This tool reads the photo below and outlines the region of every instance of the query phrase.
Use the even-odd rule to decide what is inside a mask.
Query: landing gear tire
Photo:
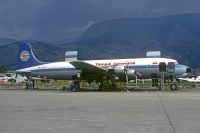
[[[75,92],[80,90],[80,84],[78,83],[74,83],[70,88],[72,92]]]
[[[26,84],[26,89],[33,89],[33,82],[31,81],[27,81]]]
[[[161,87],[159,86],[158,85],[158,90],[161,91]]]
[[[26,83],[26,89],[35,89],[35,81],[33,80],[28,80]]]
[[[177,90],[177,85],[175,84],[171,84],[170,87],[171,90]]]

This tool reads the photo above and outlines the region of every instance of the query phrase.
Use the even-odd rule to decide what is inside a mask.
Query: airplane
[[[185,81],[195,83],[200,83],[200,76],[195,77],[197,78],[194,77],[190,78],[178,78],[178,80],[183,81]]]
[[[178,64],[177,60],[166,58],[155,57],[143,58],[116,59],[100,60],[77,60],[73,61],[55,62],[50,63],[48,62],[42,62],[36,59],[32,51],[31,44],[27,42],[22,42],[19,47],[19,50],[16,73],[22,75],[29,77],[35,77],[47,79],[62,80],[75,80],[81,76],[81,79],[85,80],[90,83],[90,82],[95,81],[102,85],[104,79],[113,81],[118,78],[119,80],[128,82],[129,80],[134,79],[138,74],[142,78],[160,77],[160,70],[164,65],[165,78],[173,78],[179,75],[190,72],[191,70],[190,68],[184,65]],[[74,88],[77,89],[79,88],[79,83],[75,82]],[[176,85],[171,87],[171,89],[176,89],[177,87]]]

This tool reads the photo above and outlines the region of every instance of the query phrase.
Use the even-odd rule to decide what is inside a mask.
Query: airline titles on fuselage
[[[128,65],[135,64],[135,62],[131,61],[128,61],[124,62],[115,62],[113,63],[109,62],[99,63],[95,63],[97,67],[106,67],[111,66],[124,65]]]

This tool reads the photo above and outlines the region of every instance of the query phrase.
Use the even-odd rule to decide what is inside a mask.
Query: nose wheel
[[[172,78],[171,81],[170,89],[173,90],[177,90],[177,87],[176,80]]]
[[[170,89],[173,90],[177,90],[177,85],[172,83],[170,86]]]

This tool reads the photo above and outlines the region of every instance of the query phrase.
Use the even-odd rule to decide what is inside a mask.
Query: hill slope
[[[155,50],[161,50],[163,57],[170,57],[176,59],[181,63],[188,65],[194,68],[199,68],[200,64],[200,14],[184,14],[182,15],[177,15],[161,17],[151,18],[126,18],[114,19],[93,24],[89,29],[84,32],[81,37],[80,37],[73,42],[60,45],[49,45],[45,43],[39,42],[32,42],[33,50],[37,58],[43,61],[59,61],[64,60],[64,54],[66,50],[79,50],[79,59],[94,59],[123,58],[144,57],[146,51]],[[7,67],[13,68],[15,67],[19,43],[15,42],[4,46],[0,46],[0,65],[3,65]]]
[[[182,63],[186,64],[191,65],[196,68],[200,66],[200,58],[199,60],[200,52],[200,14],[185,14],[181,15],[177,15],[161,17],[151,18],[126,18],[114,19],[94,24],[80,37],[76,43],[77,44],[88,46],[92,46],[96,51],[101,50],[100,56],[109,55],[124,57],[139,57],[144,56],[145,51],[154,50],[161,50],[164,56],[169,56],[178,60]]]
[[[17,41],[17,40],[6,38],[0,38],[0,46],[1,46],[13,43]]]
[[[63,61],[64,59],[64,55],[65,51],[61,48],[54,46],[46,44],[39,42],[33,42],[32,44],[33,52],[38,59],[45,62],[59,61]],[[18,42],[14,42],[16,43],[7,44],[9,45],[0,46],[0,66],[2,65],[10,69],[15,69],[16,67],[17,58],[19,46],[20,43]]]

